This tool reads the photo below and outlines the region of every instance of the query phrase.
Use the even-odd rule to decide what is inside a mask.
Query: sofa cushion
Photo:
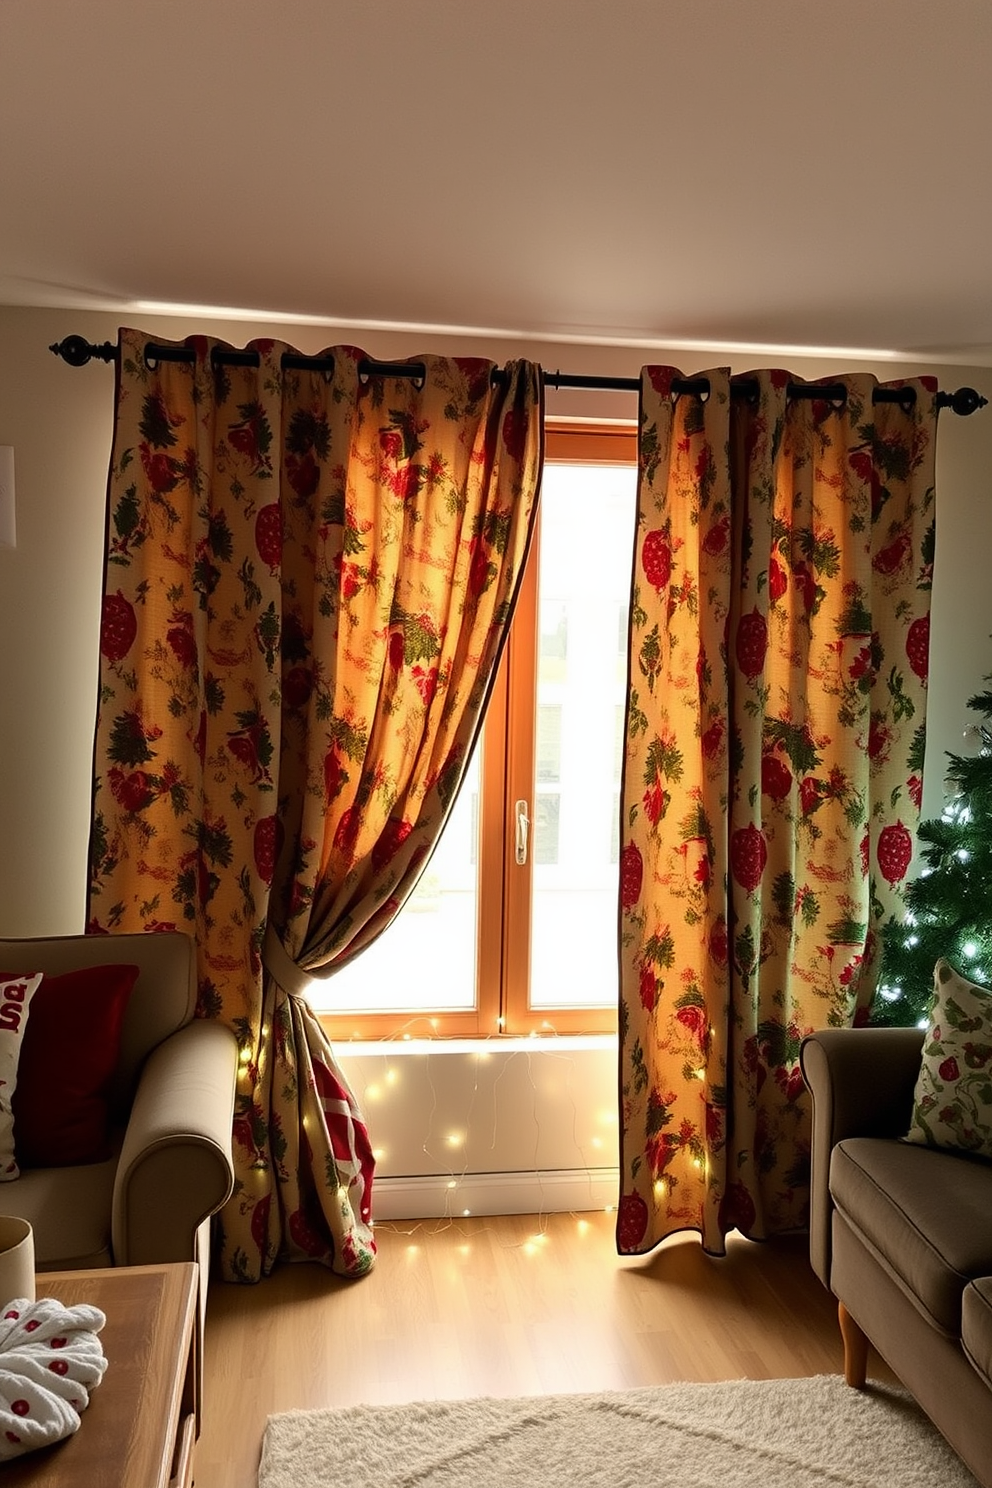
[[[915,1086],[912,1120],[905,1140],[935,1147],[963,1150],[992,1160],[992,992],[961,977],[944,959],[935,966],[933,1001],[927,1023],[920,1072]]]
[[[961,1332],[961,1294],[969,1281],[992,1273],[992,1166],[967,1157],[889,1139],[860,1137],[843,1140],[833,1149],[828,1186],[835,1205],[911,1301],[944,1335],[957,1338]]]
[[[970,1284],[963,1293],[962,1306],[962,1344],[965,1352],[973,1366],[982,1376],[992,1390],[992,1277],[984,1277]]]
[[[18,1083],[13,1100],[15,1150],[21,1168],[97,1163],[109,1156],[109,1090],[119,1055],[125,1011],[140,969],[134,964],[111,964],[81,968],[57,976],[45,975],[33,998],[21,1054]]]
[[[26,1218],[33,1227],[37,1270],[82,1269],[112,1265],[111,1238],[112,1197],[122,1137],[117,1136],[113,1157],[103,1163],[60,1168],[42,1168],[24,1171],[16,1181],[0,1189],[0,1211]]]

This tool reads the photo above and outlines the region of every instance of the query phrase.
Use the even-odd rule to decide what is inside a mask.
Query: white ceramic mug
[[[35,1284],[35,1261],[33,1231],[28,1221],[17,1217],[0,1215],[0,1304],[19,1298],[25,1298],[32,1302],[36,1299]]]

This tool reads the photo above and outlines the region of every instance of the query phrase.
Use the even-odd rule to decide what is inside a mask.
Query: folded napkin
[[[15,1299],[0,1309],[0,1462],[57,1442],[74,1433],[80,1425],[80,1414],[89,1403],[89,1392],[101,1382],[107,1365],[97,1334],[106,1324],[105,1313],[90,1305],[65,1306],[51,1298],[32,1303],[27,1299]]]

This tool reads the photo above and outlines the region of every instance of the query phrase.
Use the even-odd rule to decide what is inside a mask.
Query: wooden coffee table
[[[0,1465],[1,1488],[29,1485],[33,1488],[187,1488],[192,1481],[192,1451],[195,1437],[194,1386],[195,1308],[197,1304],[197,1265],[181,1264],[38,1274],[36,1295],[55,1297],[66,1305],[89,1303],[104,1311],[108,1320],[100,1335],[108,1366],[103,1381],[93,1392],[77,1433],[63,1442]]]

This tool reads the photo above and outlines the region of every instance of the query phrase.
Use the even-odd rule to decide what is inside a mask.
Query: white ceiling
[[[0,0],[0,303],[125,310],[197,306],[360,327],[475,328],[490,334],[650,345],[827,348],[992,364],[992,4],[978,0],[338,0]]]

